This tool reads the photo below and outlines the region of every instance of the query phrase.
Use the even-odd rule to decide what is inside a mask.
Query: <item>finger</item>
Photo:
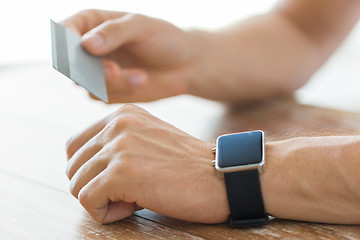
[[[95,138],[90,140],[81,147],[69,160],[67,164],[66,171],[67,177],[68,175],[69,180],[72,180],[73,177],[78,170],[79,169],[87,162],[97,154],[102,149],[103,145],[102,143],[98,142],[100,137],[99,138],[99,133]]]
[[[108,93],[114,92],[120,94],[123,92],[133,92],[142,88],[146,86],[149,80],[148,75],[145,70],[137,69],[121,69],[118,64],[112,61],[104,61],[104,70],[107,88]]]
[[[109,20],[99,25],[83,35],[82,40],[83,45],[91,54],[98,55],[105,55],[113,51],[121,46],[125,44],[132,43],[140,42],[144,40],[148,34],[148,30],[146,26],[148,21],[148,18],[144,16],[136,14],[128,14],[116,19]]]
[[[105,118],[92,125],[86,129],[70,138],[67,142],[66,145],[66,152],[68,160],[70,160],[79,149],[83,146],[93,137],[101,131],[106,125],[109,119]]]
[[[77,13],[67,18],[60,22],[63,25],[80,35],[82,35],[99,25],[104,22],[108,20],[115,19],[123,16],[127,13],[120,12],[97,10],[90,9],[88,10],[84,10]]]
[[[70,160],[77,151],[82,147],[91,139],[100,133],[107,125],[109,123],[117,116],[117,112],[113,112],[101,120],[90,126],[84,130],[70,138],[67,142],[66,145],[66,151],[68,160]],[[100,135],[99,138],[98,138],[92,142],[89,146],[94,147],[99,145],[100,144],[101,145],[100,139]]]
[[[78,198],[79,191],[89,182],[103,171],[108,165],[109,159],[105,157],[103,152],[101,151],[97,153],[96,153],[92,158],[78,166],[73,166],[70,171],[71,172],[69,173],[74,175],[69,177],[71,179],[70,186],[70,191],[75,198]]]
[[[152,73],[148,75],[146,83],[140,87],[131,91],[125,91],[120,93],[117,91],[112,91],[109,87],[108,95],[109,103],[122,103],[141,102],[145,102],[152,101],[171,96],[174,96],[186,93],[187,92],[185,80],[175,74],[171,72],[166,73]]]
[[[106,176],[106,170],[105,170],[93,179],[86,185],[80,190],[78,197],[80,203],[87,211],[91,215],[93,219],[101,223],[108,223],[120,220],[125,218],[131,215],[135,211],[136,207],[136,203],[127,203],[122,201],[118,199],[112,199],[108,196],[114,196],[111,185],[106,179],[105,174]],[[116,189],[117,193],[121,190]]]
[[[129,203],[122,201],[118,201],[116,202],[110,202],[108,208],[108,210],[103,223],[109,223],[124,219],[130,216],[135,212],[137,208],[135,207],[138,206],[134,203]]]
[[[105,127],[109,124],[109,128],[112,128],[111,123],[115,118],[119,116],[119,114],[124,114],[127,112],[135,113],[136,112],[142,112],[146,111],[136,106],[128,104],[123,106],[116,111],[110,114],[103,119],[92,125],[86,129],[69,139],[67,143],[66,144],[66,148],[67,158],[70,160],[77,151],[82,147],[92,138],[98,134],[103,130],[105,131]],[[114,120],[114,127],[115,127],[122,124],[117,124]],[[100,140],[98,140],[99,142],[95,144],[101,144]],[[99,138],[103,135],[99,135],[99,137]]]

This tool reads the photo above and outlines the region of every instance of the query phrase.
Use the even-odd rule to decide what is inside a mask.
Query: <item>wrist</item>
[[[275,217],[281,217],[281,213],[284,208],[284,204],[287,200],[286,184],[288,184],[284,178],[283,180],[283,174],[286,170],[284,164],[282,164],[281,149],[281,142],[267,142],[265,145],[265,156],[266,162],[264,168],[264,172],[260,176],[260,180],[265,209],[268,214]]]
[[[186,33],[188,33],[190,39],[189,41],[191,45],[188,49],[197,54],[194,54],[194,60],[192,63],[191,70],[188,77],[188,94],[206,98],[211,98],[211,89],[217,86],[212,86],[212,79],[217,79],[216,74],[216,70],[218,66],[217,60],[214,52],[218,52],[216,41],[216,34],[207,31],[197,30],[190,30]]]
[[[221,32],[191,31],[194,35],[195,49],[198,49],[198,57],[188,85],[188,93],[192,95],[214,100],[238,102],[239,98],[239,91],[241,92],[243,86],[239,81],[239,74],[238,70],[241,64],[239,62],[237,56],[239,55],[234,52],[234,49],[238,43],[237,39],[230,34]]]
[[[356,165],[358,161],[357,140],[354,136],[335,136],[330,137],[300,137],[278,142],[266,143],[266,158],[265,172],[261,175],[260,179],[262,187],[265,209],[270,215],[281,218],[305,221],[336,223],[358,223],[359,214],[356,210],[358,207],[358,191],[356,191],[357,182],[352,182],[358,179],[358,173]],[[354,161],[353,163],[349,164],[350,161]],[[355,189],[354,193],[351,189]]]
[[[302,137],[275,142],[270,142],[266,144],[266,156],[267,160],[264,173],[260,179],[262,186],[265,207],[267,212],[271,215],[278,218],[300,220],[304,221],[315,220],[311,217],[316,211],[318,214],[319,208],[323,207],[320,200],[319,189],[314,188],[318,183],[315,179],[317,172],[320,168],[316,166],[316,161],[311,161],[311,157],[314,147],[319,151],[316,146],[317,142],[310,142],[315,138],[300,138]]]

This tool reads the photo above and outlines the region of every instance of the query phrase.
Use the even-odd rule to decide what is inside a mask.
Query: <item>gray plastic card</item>
[[[81,44],[81,39],[79,35],[66,28],[62,25],[50,20],[51,24],[52,54],[53,67],[60,72],[77,83],[102,100],[107,103],[108,99],[102,61],[101,57],[95,57],[84,50]]]

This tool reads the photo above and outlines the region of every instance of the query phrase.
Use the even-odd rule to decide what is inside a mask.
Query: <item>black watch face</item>
[[[218,167],[222,168],[247,165],[252,164],[257,164],[261,162],[263,158],[263,131],[253,131],[251,132],[247,132],[220,136],[217,141],[217,151]]]

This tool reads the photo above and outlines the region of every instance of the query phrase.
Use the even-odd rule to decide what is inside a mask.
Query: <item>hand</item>
[[[87,10],[76,14],[64,20],[62,24],[81,35],[84,48],[93,55],[103,56],[104,62],[104,69],[110,103],[119,102],[129,102],[150,101],[166,97],[187,93],[191,79],[200,76],[204,76],[205,71],[200,66],[205,42],[200,32],[191,31],[186,32],[164,21],[136,14],[95,10]]]
[[[108,223],[128,217],[135,211],[142,207],[171,217],[183,220],[206,223],[217,223],[226,221],[229,214],[225,184],[218,176],[211,162],[213,158],[212,145],[197,139],[158,119],[139,107],[131,105],[126,105],[71,139],[67,145],[67,153],[69,160],[67,167],[67,175],[71,181],[70,186],[70,191],[97,222]]]

